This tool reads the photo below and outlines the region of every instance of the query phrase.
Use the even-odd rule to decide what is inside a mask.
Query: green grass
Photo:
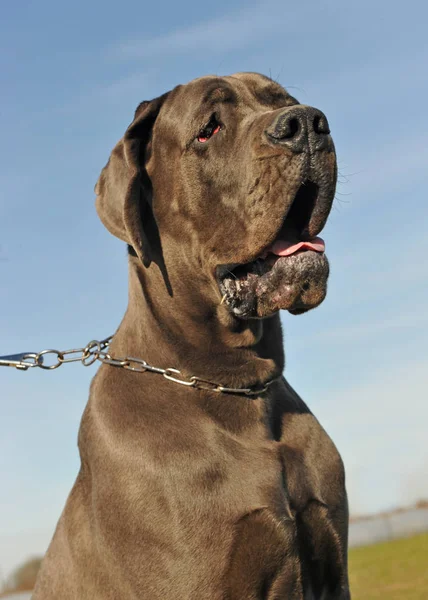
[[[428,600],[428,533],[409,538],[350,550],[349,559],[349,566],[352,600]]]

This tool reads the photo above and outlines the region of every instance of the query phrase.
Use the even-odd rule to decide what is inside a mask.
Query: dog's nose
[[[265,133],[269,141],[276,144],[280,144],[289,148],[296,153],[302,152],[308,149],[315,151],[325,149],[329,146],[331,142],[329,125],[326,117],[320,110],[307,106],[300,105],[298,106],[293,106],[281,111],[276,117]]]

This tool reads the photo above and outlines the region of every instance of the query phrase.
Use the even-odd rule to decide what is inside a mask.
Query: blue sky
[[[0,32],[1,145],[0,150],[0,354],[54,347],[62,349],[81,346],[91,339],[105,337],[115,329],[125,310],[127,298],[126,247],[104,230],[95,213],[93,186],[113,146],[123,133],[138,103],[202,74],[227,74],[237,71],[259,71],[276,78],[303,102],[321,108],[328,116],[338,152],[340,176],[336,202],[324,234],[332,271],[327,299],[319,309],[300,317],[283,314],[287,360],[286,376],[310,406],[335,441],[345,461],[351,508],[355,514],[376,511],[428,497],[428,341],[428,239],[426,228],[428,217],[427,23],[428,7],[423,1],[396,2],[367,0],[347,4],[338,0],[314,1],[217,2],[209,7],[197,2],[145,3],[123,0],[119,3],[77,0],[73,3],[23,0],[3,6]],[[26,556],[44,551],[78,470],[77,431],[94,369],[69,364],[53,372],[0,370],[0,572],[6,573]]]

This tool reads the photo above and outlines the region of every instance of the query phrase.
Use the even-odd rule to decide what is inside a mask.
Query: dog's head
[[[329,269],[322,239],[317,237],[326,222],[334,197],[337,172],[335,152],[326,117],[318,110],[300,104],[278,84],[266,77],[251,73],[241,73],[228,77],[205,77],[197,79],[137,108],[134,120],[114,150],[97,183],[97,209],[101,219],[110,232],[127,242],[148,268],[152,261],[163,261],[171,280],[200,279],[211,302],[241,318],[264,318],[283,308],[296,315],[318,305],[325,297]]]

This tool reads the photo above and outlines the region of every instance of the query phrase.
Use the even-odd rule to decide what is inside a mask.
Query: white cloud
[[[428,417],[428,367],[426,359],[402,364],[391,364],[386,370],[372,371],[366,379],[361,373],[361,383],[336,390],[317,408],[317,415],[339,448],[346,466],[350,504],[355,512],[372,512],[394,505],[401,501],[408,504],[428,495],[428,477],[420,477],[428,460],[428,446],[426,432],[426,424]]]
[[[95,96],[102,96],[112,100],[117,100],[132,94],[138,93],[142,96],[144,96],[144,90],[148,88],[151,83],[151,79],[147,72],[137,71],[119,79],[98,87],[94,89]]]
[[[339,342],[345,342],[354,344],[358,340],[374,337],[378,337],[380,333],[391,332],[395,332],[402,329],[423,327],[428,325],[428,314],[425,310],[415,311],[414,308],[411,312],[405,313],[399,313],[395,317],[382,320],[369,321],[365,320],[361,323],[353,324],[349,326],[333,328],[329,327],[330,328],[317,332],[315,337],[311,332],[312,344],[319,344]],[[307,343],[307,339],[301,339],[302,344]],[[299,340],[296,344],[299,345]]]
[[[162,35],[150,39],[125,41],[116,45],[112,49],[112,55],[122,59],[135,59],[165,55],[188,54],[199,50],[225,53],[232,50],[243,47],[250,43],[253,47],[269,36],[279,32],[284,36],[290,33],[296,33],[296,24],[304,17],[304,13],[311,13],[311,20],[305,20],[305,35],[310,35],[312,29],[315,34],[318,30],[316,14],[322,7],[307,7],[297,4],[293,7],[287,4],[285,16],[283,4],[273,1],[261,2],[248,6],[242,10],[233,12],[218,18],[193,25],[183,29],[174,30]]]
[[[124,42],[116,46],[112,51],[115,55],[124,59],[135,58],[141,58],[180,53],[189,53],[201,49],[209,49],[223,52],[244,45],[251,40],[255,29],[259,33],[268,33],[274,23],[267,11],[257,7],[224,17],[198,24],[184,29],[172,31],[166,34],[146,40],[137,40]]]

